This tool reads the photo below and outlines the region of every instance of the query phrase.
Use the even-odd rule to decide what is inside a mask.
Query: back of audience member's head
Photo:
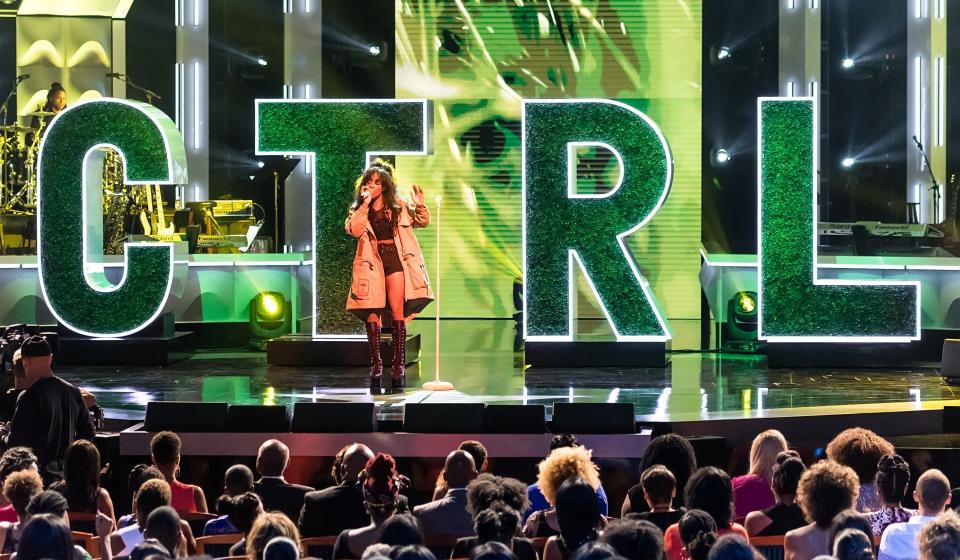
[[[844,529],[836,535],[832,549],[833,555],[837,560],[874,560],[875,558],[871,537],[862,531],[857,529]]]
[[[299,560],[300,556],[300,551],[298,543],[287,537],[276,537],[268,542],[264,551],[264,560]]]
[[[63,520],[51,514],[40,514],[28,520],[21,532],[17,553],[18,560],[69,559],[74,557],[75,551],[69,528]]]
[[[627,519],[620,519],[610,523],[600,536],[600,541],[611,545],[619,555],[629,560],[662,560],[664,544],[663,534],[657,526],[648,521],[642,521]]]
[[[564,447],[553,450],[547,457],[538,464],[538,477],[537,482],[539,489],[549,504],[556,507],[556,495],[561,485],[571,478],[577,478],[588,484],[595,490],[600,486],[598,467],[592,462],[592,454],[590,450],[581,446],[575,447]]]
[[[641,473],[640,483],[644,493],[645,498],[651,507],[655,505],[670,504],[675,496],[676,490],[676,478],[665,466],[657,464],[648,468]]]
[[[495,502],[475,516],[475,531],[479,543],[492,542],[498,542],[509,545],[520,530],[521,514],[502,502]]]
[[[171,506],[161,506],[152,511],[147,518],[144,528],[144,536],[150,538],[154,538],[164,545],[171,554],[175,554],[181,539],[181,533],[180,516]]]
[[[343,464],[345,455],[350,445],[346,445],[340,449],[334,457],[333,463],[331,467],[331,477],[333,478],[335,485],[340,485],[344,480],[344,466]]]
[[[270,439],[261,444],[256,461],[256,467],[259,473],[263,476],[277,477],[282,476],[287,466],[289,459],[289,448],[282,442],[276,439]]]
[[[128,489],[131,495],[135,497],[137,492],[145,481],[155,479],[164,479],[162,474],[155,466],[144,464],[138,464],[132,468],[128,477]]]
[[[80,439],[73,442],[68,448],[64,457],[64,478],[66,489],[66,496],[71,509],[83,511],[87,508],[99,485],[99,479],[101,464],[101,460],[99,452],[94,444],[86,440]]]
[[[733,517],[733,491],[730,477],[723,471],[714,467],[704,467],[696,471],[690,478],[687,483],[684,494],[686,507],[704,510],[712,516],[719,529],[725,529],[730,527]]]
[[[828,458],[833,461],[852,468],[856,474],[860,484],[874,483],[878,464],[882,456],[886,454],[893,454],[895,450],[892,444],[871,430],[860,428],[851,428],[841,432],[827,445],[826,452]]]
[[[480,441],[474,440],[468,440],[463,442],[459,445],[459,449],[468,453],[473,457],[477,471],[482,472],[487,469],[488,452],[485,446]]]
[[[254,491],[254,479],[253,472],[245,465],[237,464],[228,468],[224,476],[224,489],[223,494],[218,497],[215,506],[215,511],[220,515],[228,515],[233,502],[233,498],[241,494]]]
[[[690,560],[706,560],[710,550],[718,538],[716,523],[711,515],[705,511],[697,509],[692,509],[685,512],[678,523],[678,531],[681,543],[687,551]]]
[[[719,537],[711,549],[707,560],[764,560],[764,557],[744,539],[741,535],[735,534],[729,534]]]
[[[368,460],[361,477],[362,481],[361,486],[366,506],[371,515],[375,517],[382,517],[391,515],[395,508],[397,499],[401,489],[401,480],[396,468],[396,462],[390,454],[379,453]]]
[[[602,519],[596,494],[593,486],[582,479],[574,477],[565,481],[556,492],[555,501],[556,516],[561,540],[565,549],[571,553],[588,541],[596,540]]]
[[[859,491],[859,480],[856,474],[851,468],[832,461],[822,461],[813,465],[806,470],[800,480],[797,491],[797,500],[808,521],[822,528],[829,527],[834,517],[841,511],[852,508],[856,502]]]
[[[517,560],[517,557],[507,545],[497,541],[491,541],[480,544],[472,549],[470,556],[471,560]]]
[[[14,472],[25,470],[37,470],[38,466],[38,459],[29,447],[18,446],[6,450],[0,457],[0,487],[8,476]]]
[[[800,479],[806,469],[806,467],[795,451],[787,451],[779,454],[773,470],[772,488],[776,496],[791,497],[795,497]]]
[[[409,514],[398,514],[392,516],[384,522],[378,542],[392,546],[398,546],[419,545],[423,543],[423,531],[417,518]]]
[[[870,522],[866,516],[853,509],[848,509],[838,513],[833,519],[829,527],[828,534],[828,550],[832,551],[837,538],[842,531],[849,529],[854,529],[869,535],[873,534]]]
[[[389,559],[393,547],[389,545],[380,543],[375,543],[368,546],[367,547],[362,554],[361,560],[381,560],[385,558]]]
[[[135,545],[129,556],[129,560],[151,560],[172,558],[174,553],[172,553],[158,540],[154,538],[146,538],[145,540]]]
[[[951,497],[950,483],[946,476],[938,469],[929,469],[918,477],[916,488],[914,492],[914,497],[920,507],[920,515],[938,515],[950,501]]]
[[[144,482],[141,486],[136,495],[135,501],[136,509],[136,517],[138,524],[142,528],[151,513],[156,509],[163,506],[169,506],[171,503],[171,488],[163,479],[151,479]]]
[[[277,512],[267,512],[258,516],[246,538],[246,552],[248,560],[264,560],[263,552],[269,542],[277,537],[287,537],[299,543],[300,535],[296,526],[285,514]]]
[[[899,505],[905,496],[910,479],[910,471],[909,466],[905,459],[897,454],[884,454],[878,463],[878,471],[876,477],[878,490],[882,500],[887,503]]]
[[[482,511],[489,508],[494,502],[501,502],[519,512],[525,512],[529,507],[529,501],[526,484],[516,479],[496,476],[488,473],[482,473],[467,486],[467,510],[476,517]]]
[[[151,451],[151,455],[155,465],[160,468],[173,466],[180,462],[181,441],[178,435],[171,431],[161,431],[152,438],[150,445]]]
[[[581,445],[575,435],[568,433],[561,433],[552,437],[549,448],[550,452],[561,448],[580,447]]]
[[[653,439],[645,450],[641,462],[641,472],[656,464],[660,464],[664,466],[674,475],[679,494],[681,494],[691,476],[697,470],[697,462],[693,448],[687,439],[679,435],[670,433],[662,435]]]
[[[772,481],[773,471],[779,454],[788,450],[787,440],[779,430],[769,429],[760,433],[753,439],[749,454],[749,474],[761,476],[766,481]]]
[[[391,555],[391,560],[436,560],[436,558],[432,552],[427,547],[420,545],[406,545],[408,546],[395,547]]]
[[[259,495],[253,492],[247,492],[231,499],[231,503],[228,515],[228,519],[233,526],[241,533],[245,535],[249,533],[255,521],[263,512],[262,503]]]
[[[6,500],[12,505],[14,510],[22,520],[26,515],[26,508],[32,498],[43,491],[43,482],[38,472],[33,470],[25,470],[15,472],[9,475],[4,482],[3,487],[3,494]]]
[[[619,559],[619,554],[610,544],[600,541],[593,541],[585,544],[571,553],[570,560],[602,560]]]
[[[40,493],[32,497],[26,508],[27,515],[32,516],[42,514],[51,514],[63,519],[68,509],[68,504],[66,499],[58,492],[48,490]]]
[[[960,516],[951,509],[938,516],[922,528],[918,537],[919,549],[919,560],[954,560],[960,557]]]

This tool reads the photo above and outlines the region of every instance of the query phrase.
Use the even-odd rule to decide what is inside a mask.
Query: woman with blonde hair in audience
[[[554,536],[560,533],[560,526],[557,519],[555,502],[559,488],[567,480],[573,478],[581,479],[595,490],[600,486],[599,469],[592,461],[592,452],[584,446],[557,448],[538,465],[539,472],[537,482],[539,489],[552,509],[537,511],[529,517],[523,529],[524,536],[531,538]]]
[[[773,472],[779,454],[788,450],[788,444],[782,433],[777,430],[771,429],[760,433],[754,439],[751,446],[749,456],[749,469],[747,474],[733,478],[732,483],[734,498],[735,519],[742,522],[750,512],[759,511],[774,506],[776,501],[772,488]]]
[[[287,537],[299,545],[300,535],[294,523],[284,514],[280,512],[267,512],[258,517],[246,538],[246,557],[250,560],[263,560],[263,554],[269,542],[277,537]]]
[[[876,483],[879,462],[884,455],[896,453],[894,447],[891,443],[874,432],[863,428],[850,428],[839,433],[826,447],[827,458],[835,462],[849,467],[856,473],[859,483],[859,490],[855,507],[857,511],[865,513],[880,510],[883,505]]]
[[[859,481],[855,472],[850,468],[832,461],[822,461],[810,467],[801,478],[797,492],[797,499],[809,522],[807,526],[787,532],[784,541],[784,560],[811,560],[817,556],[830,554],[829,546],[830,528],[834,518],[838,513],[851,508],[856,502],[859,489]]]

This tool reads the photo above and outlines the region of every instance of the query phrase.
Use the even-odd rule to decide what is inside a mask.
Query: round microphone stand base
[[[424,384],[423,386],[423,390],[428,391],[448,391],[453,390],[453,386],[451,383],[443,381],[432,381]]]

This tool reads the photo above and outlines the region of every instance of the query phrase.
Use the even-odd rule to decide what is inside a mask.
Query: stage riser
[[[195,334],[188,332],[175,332],[172,336],[156,337],[134,337],[122,339],[103,339],[59,337],[59,351],[56,356],[56,364],[62,366],[74,365],[145,366],[165,366],[188,358],[193,354]]]
[[[281,366],[346,366],[357,367],[370,365],[369,345],[365,339],[315,339],[305,336],[290,335],[271,340],[267,344],[267,362],[272,365]],[[420,334],[406,336],[405,354],[407,365],[415,363],[420,359],[421,339]],[[393,358],[393,346],[389,336],[384,336],[381,340],[381,355],[387,372]]]
[[[524,359],[527,366],[540,368],[561,367],[665,367],[669,362],[669,356],[666,352],[670,343],[660,342],[584,342],[579,341],[563,342],[550,342],[528,341],[524,345]]]

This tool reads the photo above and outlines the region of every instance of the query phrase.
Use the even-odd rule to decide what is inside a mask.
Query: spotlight
[[[854,166],[856,162],[855,158],[850,157],[846,157],[842,159],[841,164],[843,168],[847,168],[848,169]]]
[[[758,332],[758,322],[757,293],[752,291],[739,291],[729,301],[727,307],[727,319],[728,343],[734,346],[744,347],[751,350],[755,350]]]
[[[292,322],[292,314],[291,305],[280,292],[260,292],[250,301],[249,312],[249,322],[254,339],[253,344],[258,345],[260,341],[280,336],[289,332]]]
[[[850,69],[854,68],[855,64],[855,60],[853,58],[847,57],[843,59],[841,64],[844,69]]]
[[[732,57],[732,52],[730,48],[725,46],[721,46],[717,52],[717,60],[723,61],[728,59]]]
[[[265,67],[269,64],[268,63],[266,59],[262,57],[258,57],[260,58],[257,58],[257,65]]]
[[[262,161],[258,161],[257,164],[258,168],[262,168],[261,169],[265,166],[265,163]]]
[[[380,55],[381,53],[381,47],[377,45],[373,45],[369,46],[368,51],[370,55],[375,57]]]
[[[717,164],[723,165],[729,162],[732,157],[726,149],[720,148],[715,151],[714,158]]]

